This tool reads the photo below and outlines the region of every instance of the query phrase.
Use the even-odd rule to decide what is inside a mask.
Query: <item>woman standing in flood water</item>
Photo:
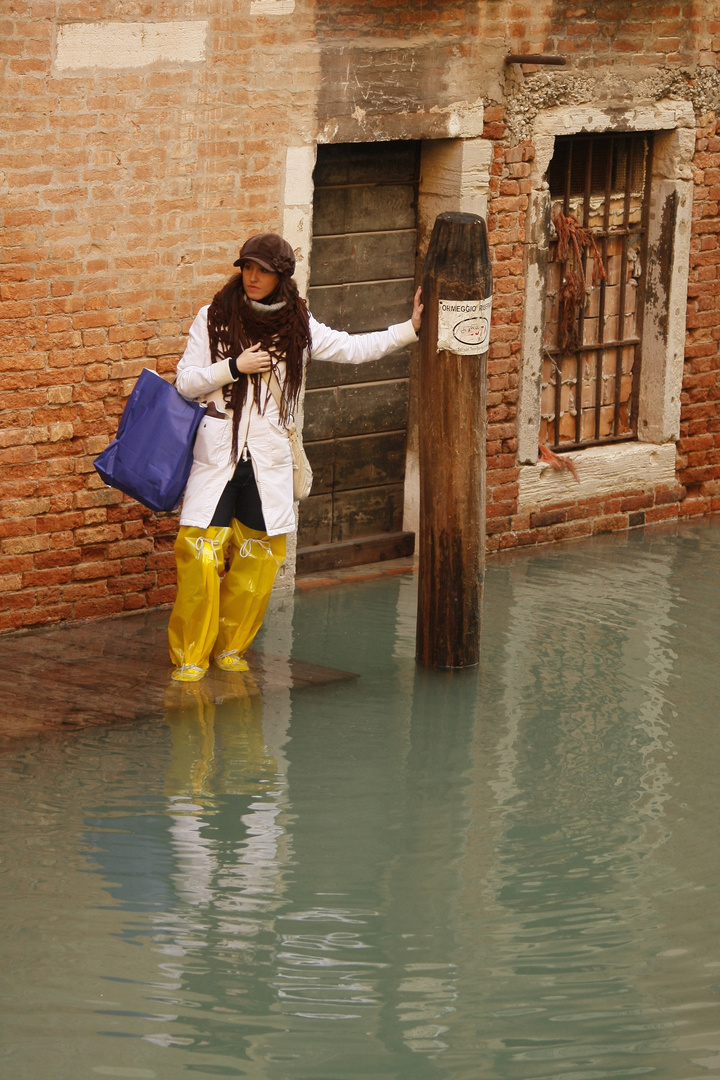
[[[326,327],[310,315],[293,279],[295,259],[291,246],[276,233],[262,233],[245,242],[234,265],[241,268],[194,319],[184,355],[178,365],[176,387],[185,398],[206,401],[206,412],[198,430],[193,464],[183,503],[175,552],[179,587],[168,629],[174,680],[192,682],[205,676],[211,657],[222,670],[248,671],[243,655],[261,626],[277,571],[285,558],[286,535],[295,530],[292,458],[285,428],[296,410],[309,359],[357,364],[375,360],[416,340],[421,321],[420,289],[416,292],[411,319],[380,332],[352,335]],[[263,376],[275,374],[282,393],[278,406]],[[228,573],[219,576],[228,557]]]

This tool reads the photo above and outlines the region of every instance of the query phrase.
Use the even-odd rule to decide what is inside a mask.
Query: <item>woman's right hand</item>
[[[255,374],[271,371],[271,358],[269,353],[261,349],[261,344],[259,342],[243,351],[236,359],[236,365],[239,372],[246,374]]]
[[[416,334],[420,331],[424,306],[421,299],[422,295],[422,288],[418,287],[414,295],[412,316],[411,317],[412,324]]]

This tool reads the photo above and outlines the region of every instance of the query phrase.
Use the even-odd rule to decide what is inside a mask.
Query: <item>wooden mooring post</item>
[[[418,389],[420,495],[419,578],[416,661],[423,666],[435,668],[466,668],[479,663],[482,594],[485,554],[485,492],[487,356],[492,296],[492,275],[485,222],[476,214],[442,213],[436,219],[422,273],[423,325],[421,337]]]

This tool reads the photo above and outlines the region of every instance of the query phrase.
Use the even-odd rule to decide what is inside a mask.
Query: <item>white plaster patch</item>
[[[108,22],[74,23],[61,25],[57,32],[54,69],[58,72],[71,71],[90,68],[117,69],[146,67],[158,62],[175,64],[198,63],[205,59],[208,21],[171,21],[159,23],[143,22]]]
[[[430,114],[445,113],[446,134],[451,138],[471,139],[481,137],[484,123],[484,100],[480,98],[472,102],[466,101],[456,102],[444,108],[433,106],[430,110]]]
[[[308,205],[312,203],[314,195],[312,177],[316,156],[316,147],[311,145],[296,147],[288,147],[286,153],[286,162],[284,204],[289,206],[302,205]]]
[[[295,0],[251,0],[250,11],[251,15],[260,16],[280,16],[292,14],[295,8]]]
[[[451,141],[441,139],[429,140],[424,144],[422,153],[421,226],[429,234],[437,214],[450,210],[476,214],[484,218],[487,212],[487,199],[493,151],[490,141],[479,138],[474,138],[467,140],[460,139]]]
[[[524,358],[521,371],[519,417],[517,428],[519,463],[534,463],[537,458],[539,433],[542,380],[542,339],[544,326],[542,303],[542,276],[536,263],[530,262],[526,272],[526,300],[523,311],[523,342]]]
[[[659,485],[675,484],[676,448],[674,443],[659,445],[644,443],[627,444],[587,448],[569,455],[578,470],[579,482],[574,479],[567,470],[556,471],[547,463],[540,461],[534,465],[522,466],[519,475],[518,513],[527,513],[552,504],[590,499],[631,490],[650,490]]]
[[[296,267],[294,275],[300,294],[306,296],[309,283],[309,262],[310,240],[312,225],[312,218],[309,210],[301,207],[286,207],[283,214],[283,236],[293,248],[296,255]]]
[[[301,295],[306,296],[309,283],[309,262],[312,228],[312,207],[314,194],[313,173],[316,157],[316,146],[314,144],[286,148],[283,226],[283,235],[293,248],[296,256],[295,278]]]
[[[448,120],[448,135],[453,138],[457,137],[460,131],[462,126],[460,118],[455,114],[451,113]]]
[[[659,102],[619,109],[610,110],[583,104],[572,106],[559,106],[547,110],[537,116],[534,123],[534,136],[569,134],[580,132],[597,132],[627,130],[670,130],[680,127],[694,128],[694,115],[692,107],[688,102],[665,99]]]
[[[490,141],[480,137],[462,141],[462,164],[460,178],[460,200],[459,211],[464,212],[474,212],[485,218],[490,171],[493,161],[493,147]]]
[[[648,230],[648,250],[650,254],[647,279],[653,300],[646,304],[643,326],[643,335],[638,436],[645,442],[662,442],[680,435],[680,408],[684,366],[686,321],[693,200],[692,182],[661,180],[654,183]],[[673,241],[673,257],[670,266],[664,265],[661,243],[662,216],[673,205],[676,218]]]

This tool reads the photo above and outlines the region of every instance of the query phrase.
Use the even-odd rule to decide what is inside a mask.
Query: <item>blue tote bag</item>
[[[143,369],[123,411],[116,437],[93,463],[105,483],[129,495],[154,511],[172,511],[178,506],[186,486],[193,459],[193,446],[198,426],[204,414],[204,408],[196,402],[184,399],[175,388],[150,369]]]

